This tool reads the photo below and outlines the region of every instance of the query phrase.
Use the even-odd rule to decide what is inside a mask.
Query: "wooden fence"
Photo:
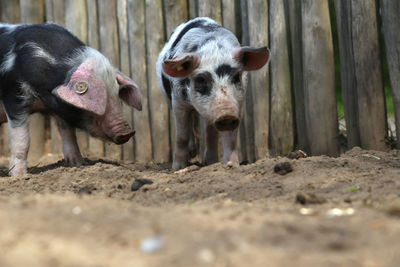
[[[384,150],[388,148],[385,142],[387,123],[382,75],[383,59],[387,57],[395,111],[397,136],[400,135],[400,59],[400,19],[400,2],[389,0],[300,0],[107,0],[0,0],[1,21],[9,23],[41,23],[45,21],[52,21],[67,27],[83,41],[106,55],[114,65],[130,76],[140,86],[143,98],[143,111],[135,112],[124,106],[124,113],[136,130],[135,139],[122,146],[105,143],[78,131],[78,141],[83,155],[143,162],[170,162],[175,132],[173,118],[157,84],[155,62],[163,45],[176,26],[189,19],[199,16],[208,16],[216,20],[236,34],[243,45],[261,46],[268,45],[272,53],[272,59],[269,66],[249,75],[245,109],[238,137],[241,160],[251,162],[266,155],[285,155],[297,147],[313,155],[325,154],[336,157],[340,152],[335,77],[339,74],[347,128],[348,147],[359,146],[369,149]],[[46,153],[61,153],[61,143],[54,119],[39,114],[31,115],[31,147],[29,157],[37,158]],[[9,139],[7,126],[2,124],[0,154],[9,156]],[[340,72],[335,73],[335,59],[340,57]],[[335,58],[334,44],[337,36],[339,54]],[[203,151],[204,141],[200,138],[200,151]],[[336,26],[337,34],[331,30]],[[387,49],[381,49],[384,42]]]

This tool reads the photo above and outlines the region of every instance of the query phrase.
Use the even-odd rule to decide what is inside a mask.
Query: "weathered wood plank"
[[[19,0],[2,0],[0,1],[1,15],[1,21],[7,23],[15,24],[20,22],[20,5]]]
[[[305,104],[305,115],[310,143],[310,150],[312,155],[319,155],[323,154],[333,156],[339,156],[338,127],[338,123],[336,102],[333,48],[330,20],[328,1],[304,0],[302,4],[303,67],[303,77]]]
[[[7,23],[19,23],[20,21],[20,7],[19,0],[2,0],[0,1],[1,9],[1,21]],[[1,155],[5,156],[9,156],[10,154],[10,143],[9,136],[8,123],[3,123],[0,130],[1,134]]]
[[[165,17],[165,32],[166,30],[165,38],[166,36],[165,43],[169,37],[177,26],[184,22],[188,21],[188,5],[186,0],[163,0],[163,13]],[[173,146],[175,139],[175,119],[173,113],[171,109],[169,109],[169,118],[170,140],[170,145],[173,150]]]
[[[254,125],[254,120],[253,113],[254,115],[253,104],[253,94],[252,90],[251,79],[249,79],[247,73],[243,81],[243,86],[247,88],[246,93],[245,103],[243,109],[244,109],[242,121],[239,126],[240,148],[239,153],[243,161],[254,162],[255,160]],[[240,0],[241,16],[241,25],[242,39],[241,41],[242,45],[250,45],[249,22],[248,5],[248,1],[244,0]]]
[[[128,32],[129,40],[131,77],[138,85],[141,91],[143,108],[141,112],[134,111],[133,115],[134,119],[134,127],[136,131],[134,138],[135,160],[138,162],[148,162],[152,160],[152,149],[149,112],[147,78],[145,32],[145,8],[144,1],[140,0],[128,0],[128,7],[127,11],[128,15]]]
[[[196,3],[197,12],[197,16],[202,17],[209,17],[213,19],[222,25],[222,7],[221,0],[211,1],[213,0],[197,0]],[[202,163],[204,160],[206,144],[206,128],[205,128],[207,124],[206,120],[201,117],[195,119],[198,120],[198,127],[199,137],[199,147],[198,152]],[[219,141],[219,145],[218,152],[219,158],[221,158],[221,144]]]
[[[400,1],[384,0],[382,2],[382,10],[383,30],[385,39],[386,49],[386,55],[389,68],[390,81],[391,85],[394,108],[395,121],[397,142],[397,148],[400,149],[400,30],[400,22],[399,18],[400,12]]]
[[[251,87],[247,88],[252,92],[253,103],[254,133],[254,140],[255,144],[254,147],[255,159],[259,159],[266,156],[268,152],[269,120],[270,108],[269,99],[270,95],[269,84],[269,66],[264,66],[263,68],[255,72],[249,74],[249,78],[251,81]],[[249,42],[251,46],[258,47],[268,45],[268,1],[266,0],[261,1],[248,1],[248,13],[249,25],[248,29],[249,33]]]
[[[119,55],[118,32],[117,23],[117,19],[116,0],[110,0],[108,1],[98,1],[98,14],[99,32],[100,50],[110,61],[115,67],[120,65]],[[122,151],[122,147],[108,141],[105,145],[105,156],[112,159],[121,159]]]
[[[286,155],[293,150],[294,142],[293,115],[292,105],[291,84],[289,62],[287,36],[287,29],[285,17],[284,3],[280,0],[270,0],[270,39],[271,53],[274,59],[271,63],[270,67],[271,73],[271,108],[270,131],[270,154],[275,156],[280,155]]]
[[[86,4],[85,0],[77,0],[73,1],[65,1],[65,16],[66,28],[76,35],[79,39],[85,43],[87,43],[88,36],[87,21],[88,20],[87,15]],[[87,152],[89,147],[89,137],[88,133],[84,132],[83,130],[77,129],[76,132],[78,145],[83,156],[88,156]]]
[[[28,155],[28,162],[35,163],[40,157],[44,155],[45,151],[45,117],[38,113],[37,113],[30,116],[30,149]],[[43,0],[20,0],[20,4],[21,20],[22,23],[42,23],[44,18],[44,4]]]
[[[157,162],[169,162],[171,158],[171,154],[169,132],[168,105],[163,96],[158,86],[155,65],[155,63],[162,48],[165,40],[164,31],[162,7],[162,0],[156,0],[154,1],[146,1],[145,13],[146,19],[146,44],[147,52],[146,56],[147,68],[147,82],[149,93],[149,104],[151,112],[150,114],[151,130],[153,149],[153,159]]]
[[[117,3],[118,26],[120,61],[119,69],[124,73],[129,76],[130,74],[130,69],[129,46],[128,29],[127,6],[127,0],[118,0]],[[123,145],[122,146],[122,158],[127,161],[134,161],[134,142],[133,138]],[[132,125],[133,121],[133,109],[123,103],[122,107],[125,119]]]
[[[387,148],[384,140],[386,133],[386,117],[380,55],[375,0],[358,1],[360,0],[351,1],[337,0],[335,3],[335,8],[339,18],[338,23],[341,65],[343,98],[346,123],[347,128],[348,126],[349,147],[358,146],[368,149],[384,150]]]
[[[286,0],[285,5],[286,10],[290,28],[290,60],[292,68],[292,80],[294,95],[295,121],[296,129],[295,137],[298,148],[310,154],[310,147],[308,137],[308,131],[306,126],[305,117],[304,89],[303,86],[303,65],[302,44],[301,1],[291,0]]]
[[[65,26],[65,1],[53,0],[47,0],[45,1],[46,15],[46,21],[49,21],[57,23],[63,26]]]
[[[198,16],[203,17],[209,17],[215,20],[219,23],[222,24],[222,5],[221,0],[198,0],[197,2]]]
[[[99,31],[98,20],[98,10],[97,1],[90,0],[86,0],[86,6],[88,21],[88,45],[98,50],[100,49]],[[89,141],[88,139],[89,147],[89,155],[92,155],[98,157],[104,156],[104,145],[103,141],[89,135]]]
[[[65,2],[56,0],[45,0],[46,16],[46,21],[51,21],[59,24],[65,27]],[[56,119],[52,115],[50,118],[50,152],[54,154],[62,154],[62,142],[60,134],[58,130]]]

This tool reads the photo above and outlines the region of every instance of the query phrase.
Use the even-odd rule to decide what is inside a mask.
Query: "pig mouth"
[[[131,137],[135,134],[135,131],[134,130],[121,134],[118,135],[113,138],[113,142],[119,145],[128,142]]]
[[[220,131],[231,131],[237,128],[239,124],[239,120],[236,116],[226,115],[227,116],[223,116],[217,119],[214,123],[215,128]]]

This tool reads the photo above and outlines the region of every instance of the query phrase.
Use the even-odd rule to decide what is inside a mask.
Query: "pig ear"
[[[200,61],[199,57],[195,54],[183,54],[178,56],[177,56],[172,59],[168,59],[163,62],[162,67],[165,73],[172,77],[185,77],[191,74],[195,68],[196,69],[199,65]]]
[[[234,50],[233,55],[235,59],[243,64],[243,69],[246,71],[258,70],[266,64],[268,63],[270,56],[270,52],[268,48],[269,47],[264,46],[264,47],[257,48],[249,47],[244,47],[238,48]]]
[[[73,71],[68,82],[52,90],[52,93],[66,102],[78,108],[92,112],[100,116],[104,114],[105,112],[107,100],[107,94],[105,85],[103,81],[95,76],[93,69],[94,63],[89,59],[83,62],[77,69]]]
[[[119,95],[120,99],[124,101],[124,102],[140,111],[142,109],[141,96],[140,91],[137,85],[130,79],[121,73],[117,71],[117,81],[119,85]]]

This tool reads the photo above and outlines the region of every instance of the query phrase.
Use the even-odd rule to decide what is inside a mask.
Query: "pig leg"
[[[236,140],[238,130],[236,129],[232,131],[222,131],[221,134],[221,138],[223,150],[223,162],[229,166],[238,167],[239,165],[239,161],[237,149],[237,144]]]
[[[216,128],[211,124],[205,121],[204,124],[205,124],[206,134],[206,146],[204,154],[204,160],[203,160],[206,165],[212,164],[218,162],[218,132]]]
[[[29,118],[27,113],[26,118],[22,124],[18,123],[17,125],[12,121],[9,120],[9,124],[10,142],[10,146],[11,154],[9,168],[10,166],[10,176],[16,176],[23,175],[27,173],[27,157],[30,143],[29,126]]]
[[[174,107],[173,110],[175,118],[176,136],[175,144],[175,148],[172,167],[174,169],[181,169],[187,166],[187,163],[189,159],[189,140],[192,133],[192,120],[190,112],[189,112],[183,108],[178,107]]]
[[[69,125],[63,120],[57,116],[56,117],[57,124],[61,137],[62,137],[64,158],[67,165],[72,166],[80,166],[84,164],[84,160],[82,156],[81,155],[77,142],[76,134],[75,132],[75,128]]]

